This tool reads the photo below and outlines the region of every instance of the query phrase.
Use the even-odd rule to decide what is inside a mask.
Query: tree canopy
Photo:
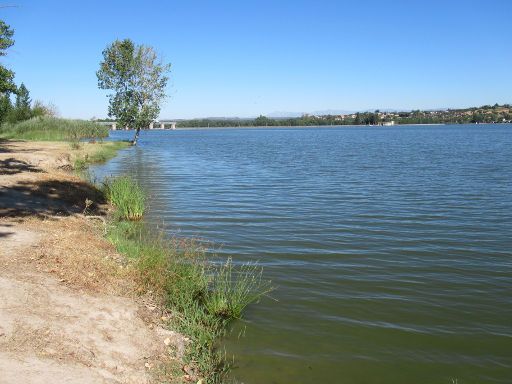
[[[136,129],[134,144],[136,144],[140,129],[146,127],[158,117],[162,103],[166,96],[165,89],[169,79],[167,75],[170,71],[170,64],[163,63],[152,47],[135,44],[129,39],[115,41],[103,51],[103,60],[100,64],[100,68],[97,72],[98,84],[99,88],[113,91],[109,96],[109,117],[114,117],[120,125]]]
[[[6,68],[2,65],[0,65],[0,92],[5,96],[6,94],[16,92],[17,89],[14,83],[14,72]],[[7,54],[7,49],[11,47],[14,43],[13,34],[14,36],[14,31],[4,21],[0,20],[0,57]]]

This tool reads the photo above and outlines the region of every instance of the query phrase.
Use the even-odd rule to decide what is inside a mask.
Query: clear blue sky
[[[0,9],[1,18],[14,28],[16,44],[1,61],[16,72],[16,80],[27,85],[33,98],[55,103],[63,117],[106,117],[107,101],[104,91],[98,90],[95,74],[105,46],[117,38],[132,38],[135,42],[151,45],[173,65],[168,92],[171,96],[162,109],[161,118],[183,118],[207,116],[251,116],[279,111],[306,112],[330,109],[355,110],[396,108],[401,109],[456,107],[512,102],[512,0],[378,1],[266,1],[36,1],[12,0],[19,7]]]

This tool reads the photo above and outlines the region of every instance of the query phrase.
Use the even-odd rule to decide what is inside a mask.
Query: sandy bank
[[[73,157],[94,150],[94,143],[76,152],[64,143],[45,143],[0,141],[0,383],[150,383],[161,362],[178,357],[183,347],[183,337],[159,326],[161,314],[151,300],[136,297],[124,257],[116,253],[112,245],[103,239],[101,220],[88,218],[83,214],[85,209],[100,216],[106,209],[97,191],[72,173]]]

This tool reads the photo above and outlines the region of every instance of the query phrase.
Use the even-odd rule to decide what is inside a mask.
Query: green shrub
[[[105,196],[109,202],[117,208],[117,213],[124,219],[134,221],[142,219],[145,209],[145,195],[140,185],[133,179],[127,176],[121,176],[112,179],[106,180],[103,188]]]

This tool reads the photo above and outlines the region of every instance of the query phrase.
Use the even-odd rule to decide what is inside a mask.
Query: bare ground
[[[101,214],[105,208],[97,191],[69,172],[72,156],[67,144],[0,141],[0,383],[151,383],[155,378],[155,374],[164,363],[179,359],[184,347],[184,338],[159,326],[160,314],[157,306],[150,299],[143,300],[134,294],[134,285],[124,259],[101,237],[102,221],[83,216],[86,198],[94,202],[89,208]]]

